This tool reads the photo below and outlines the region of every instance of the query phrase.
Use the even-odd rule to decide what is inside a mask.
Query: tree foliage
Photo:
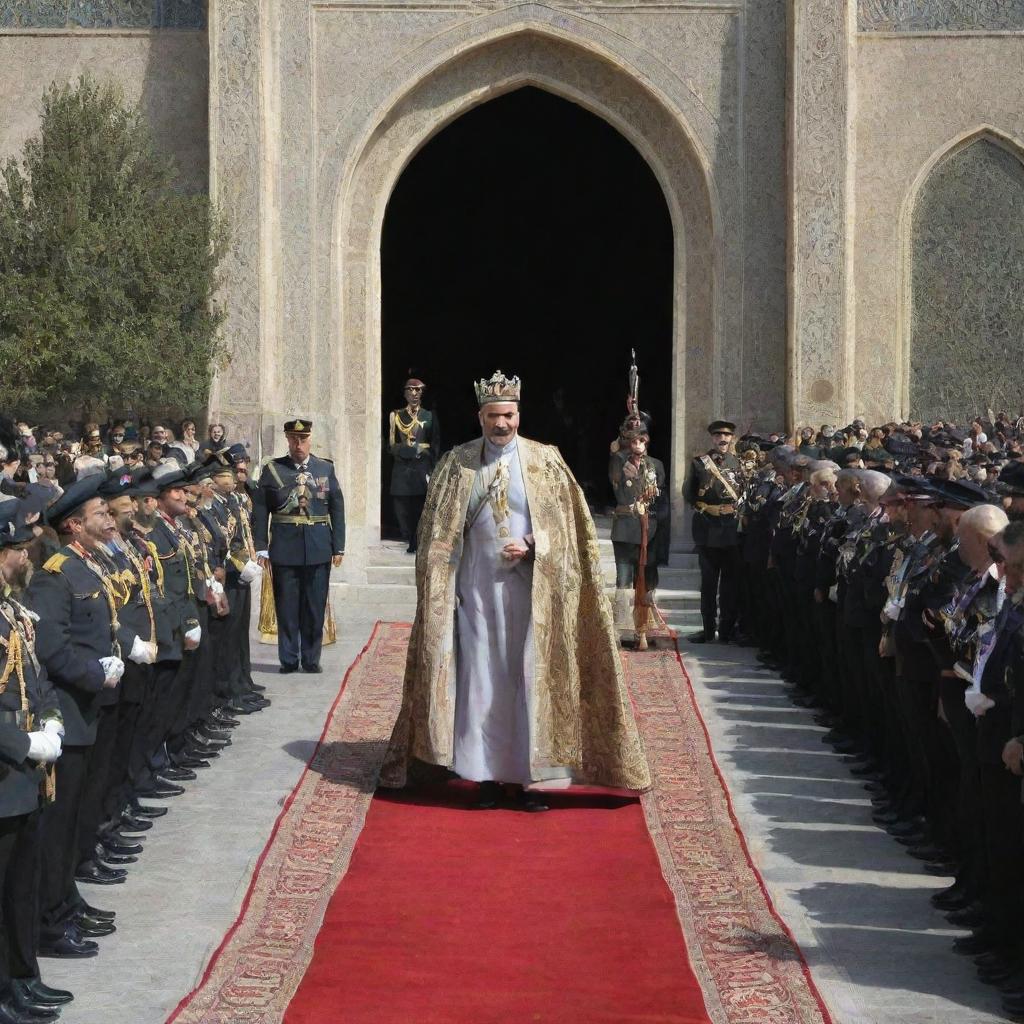
[[[75,84],[53,85],[43,97],[40,133],[26,144],[21,160],[8,160],[0,175],[0,407],[23,414],[60,404],[75,412],[101,409],[200,408],[206,404],[213,366],[221,354],[218,329],[224,315],[213,304],[217,265],[224,249],[224,232],[206,197],[176,192],[174,162],[156,151],[142,111],[126,105],[116,87],[81,78]]]

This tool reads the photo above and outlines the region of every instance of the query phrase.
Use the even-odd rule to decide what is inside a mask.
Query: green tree
[[[142,111],[125,104],[118,88],[83,77],[77,83],[52,86],[43,97],[40,133],[26,144],[21,160],[9,160],[0,173],[0,408],[23,416],[58,404],[75,411],[169,408],[194,411],[206,405],[213,366],[222,355],[218,329],[224,314],[215,307],[216,269],[224,249],[225,233],[206,196],[176,192],[174,162],[156,151]]]

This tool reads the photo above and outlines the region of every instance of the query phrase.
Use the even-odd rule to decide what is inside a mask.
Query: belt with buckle
[[[310,516],[294,515],[278,513],[273,513],[271,517],[272,523],[305,526],[324,524],[330,524],[330,516],[326,515]]]

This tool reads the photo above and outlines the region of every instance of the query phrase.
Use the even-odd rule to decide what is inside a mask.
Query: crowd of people
[[[0,1024],[22,1024],[56,1019],[74,994],[44,984],[38,958],[86,958],[98,955],[100,939],[116,930],[115,916],[94,893],[123,881],[143,854],[145,835],[168,811],[166,804],[224,753],[241,718],[270,705],[252,676],[249,646],[252,583],[262,572],[253,532],[254,493],[245,446],[227,443],[222,425],[211,425],[207,441],[198,442],[193,420],[174,427],[164,422],[85,424],[76,439],[24,423],[0,422],[0,853]]]
[[[1024,840],[1021,785],[1024,772],[1024,420],[989,414],[962,430],[948,424],[891,424],[870,431],[858,420],[841,432],[802,430],[795,436],[734,436],[735,425],[721,421],[711,425],[716,445],[696,462],[690,494],[695,520],[708,516],[720,532],[725,521],[734,521],[730,537],[719,539],[718,572],[702,572],[704,629],[690,640],[737,642],[759,646],[758,659],[789,682],[794,702],[811,709],[827,731],[822,739],[843,755],[871,794],[873,820],[932,874],[954,880],[930,899],[963,933],[952,942],[957,953],[974,958],[980,980],[1000,988],[1007,1014],[1024,1018],[1024,947],[1018,927],[1024,908]],[[705,569],[707,539],[697,547]]]

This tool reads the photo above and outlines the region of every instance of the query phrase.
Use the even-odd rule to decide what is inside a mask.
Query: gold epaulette
[[[63,564],[67,561],[69,557],[61,552],[57,552],[44,564],[43,569],[54,574],[61,573]]]

